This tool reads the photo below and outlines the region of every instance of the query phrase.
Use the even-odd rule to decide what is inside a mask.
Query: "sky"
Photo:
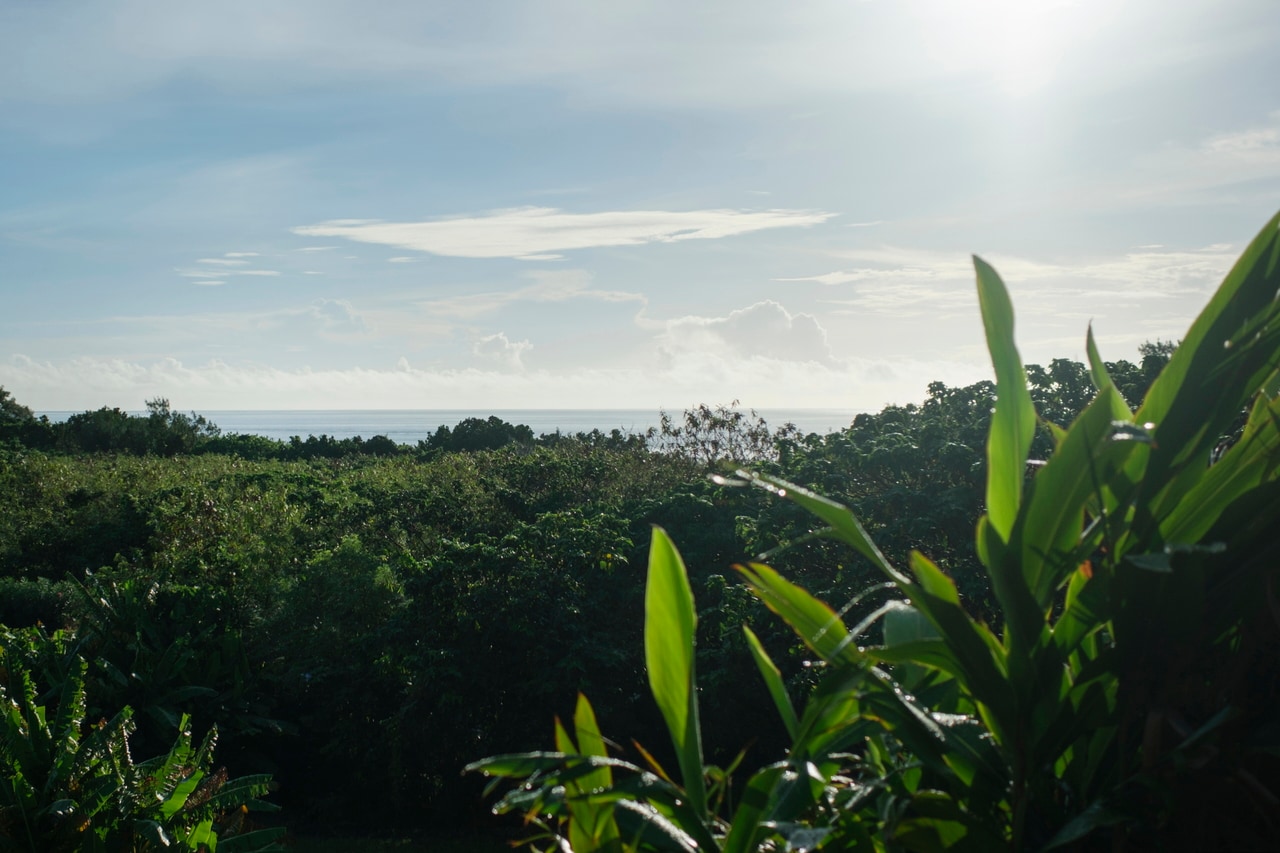
[[[34,410],[130,409],[163,395],[179,410],[284,409],[680,408],[738,400],[744,407],[874,409],[923,400],[931,380],[963,385],[992,375],[977,310],[971,254],[991,261],[1011,289],[1024,361],[1081,358],[1090,321],[1105,360],[1134,359],[1143,340],[1179,339],[1244,246],[1280,206],[1280,16],[1274,0],[812,0],[592,1],[258,0],[0,0],[0,384]]]

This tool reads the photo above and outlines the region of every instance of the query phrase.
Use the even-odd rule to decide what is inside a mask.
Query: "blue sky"
[[[94,2],[0,0],[0,384],[35,409],[140,408],[145,398],[167,396],[178,409],[680,407],[739,399],[746,407],[871,409],[923,399],[928,381],[968,382],[989,376],[968,255],[979,253],[1001,270],[1014,298],[1024,359],[1080,358],[1091,318],[1105,359],[1134,358],[1142,340],[1179,337],[1237,254],[1280,203],[1280,18],[1273,0],[972,0],[585,2]]]

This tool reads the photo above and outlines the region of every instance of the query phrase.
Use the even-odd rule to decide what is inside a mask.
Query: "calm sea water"
[[[660,423],[660,412],[656,410],[596,409],[522,409],[518,410],[303,410],[203,411],[199,413],[220,427],[224,433],[257,434],[286,441],[289,437],[327,434],[336,438],[386,436],[401,444],[412,444],[431,435],[442,425],[452,427],[467,418],[486,418],[492,415],[511,423],[528,425],[536,435],[559,431],[570,434],[598,429],[606,433],[614,429],[639,433]],[[805,433],[816,432],[822,434],[848,426],[857,412],[850,410],[817,409],[763,409],[756,412],[775,428],[791,421]],[[73,412],[43,412],[53,420],[63,420]],[[672,411],[674,417],[682,412]]]

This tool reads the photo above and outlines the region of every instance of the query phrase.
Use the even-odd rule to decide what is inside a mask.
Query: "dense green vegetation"
[[[62,715],[72,694],[84,709],[67,717],[62,736],[89,737],[93,722],[128,714],[132,754],[163,757],[218,727],[217,765],[254,781],[270,773],[281,815],[246,818],[249,828],[284,823],[305,834],[490,826],[478,778],[460,773],[477,756],[541,747],[551,718],[579,720],[557,740],[589,754],[587,714],[648,746],[663,767],[689,765],[688,743],[658,748],[671,717],[643,699],[647,557],[653,524],[679,543],[696,612],[700,762],[728,767],[744,748],[740,778],[795,751],[794,731],[763,724],[755,710],[790,695],[797,702],[830,679],[760,601],[761,581],[740,584],[728,567],[757,555],[820,599],[870,610],[897,596],[880,565],[834,537],[813,537],[810,510],[722,476],[749,464],[755,476],[804,485],[852,509],[891,565],[916,565],[923,552],[955,583],[963,611],[1007,639],[1008,597],[972,544],[974,523],[991,505],[988,443],[998,386],[985,382],[958,389],[934,382],[922,402],[858,416],[849,428],[823,436],[770,426],[734,407],[698,407],[649,434],[541,435],[495,418],[467,420],[409,448],[385,438],[298,437],[286,442],[221,432],[201,416],[174,413],[165,399],[150,401],[142,417],[107,408],[51,424],[0,391],[0,615],[8,661],[0,673],[5,698],[28,692],[46,720]],[[1024,459],[1053,460],[1060,433],[1088,408],[1104,375],[1114,420],[1141,403],[1176,349],[1161,341],[1143,347],[1138,362],[1028,364],[1019,382],[1043,421],[1028,421]],[[893,807],[910,811],[923,784],[895,731],[883,732],[881,762],[905,779]],[[931,657],[901,670],[935,693],[966,697],[963,679],[945,680]],[[1246,429],[1237,404],[1213,438]],[[0,840],[10,831],[17,802],[2,802]],[[1118,559],[1109,544],[1093,543],[1099,566]],[[774,661],[777,681],[759,682],[757,663]],[[919,612],[931,611],[891,574]],[[580,692],[591,696],[595,712],[573,703]]]

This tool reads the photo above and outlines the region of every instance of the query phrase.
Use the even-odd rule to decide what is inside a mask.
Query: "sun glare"
[[[991,80],[1004,94],[1015,97],[1030,96],[1055,81],[1076,40],[1101,11],[1096,3],[1079,0],[969,0],[965,2],[927,2],[917,8],[929,58],[948,72],[975,72]]]

